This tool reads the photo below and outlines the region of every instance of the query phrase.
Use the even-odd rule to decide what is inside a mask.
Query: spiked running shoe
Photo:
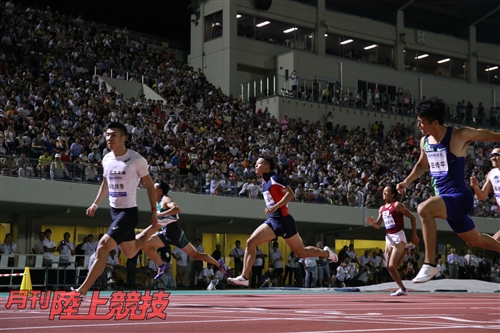
[[[166,263],[165,263],[158,267],[157,275],[154,278],[154,280],[156,280],[160,279],[165,272],[167,269],[168,271],[169,265]]]
[[[407,290],[398,289],[396,292],[390,294],[390,296],[407,296],[408,294]]]
[[[439,269],[438,267],[434,267],[428,264],[423,264],[419,272],[416,277],[412,280],[415,283],[422,283],[426,282],[430,280],[439,273]]]
[[[220,265],[219,270],[225,274],[228,278],[230,275],[230,268],[226,265],[222,259],[219,259],[218,261]]]
[[[248,287],[249,281],[241,275],[235,278],[228,278],[228,282],[233,285],[243,286]]]
[[[329,254],[328,259],[329,259],[336,263],[337,261],[338,263],[338,256],[327,246],[326,245],[323,249],[323,250],[328,252]]]

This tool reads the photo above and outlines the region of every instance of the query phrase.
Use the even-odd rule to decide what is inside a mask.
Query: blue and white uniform
[[[474,223],[468,214],[470,213],[473,207],[473,194],[466,183],[465,176],[465,157],[456,157],[450,150],[450,143],[453,131],[453,127],[447,127],[447,131],[442,141],[436,144],[430,144],[428,141],[428,134],[425,138],[423,147],[427,157],[432,178],[432,185],[436,195],[441,197],[446,205],[447,215],[447,221],[451,228],[457,233],[462,233],[467,232],[475,228]]]

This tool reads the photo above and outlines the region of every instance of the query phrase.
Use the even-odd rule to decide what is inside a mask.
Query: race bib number
[[[263,197],[265,201],[267,207],[275,205],[275,202],[271,194],[267,191],[265,192],[263,192]]]
[[[440,177],[447,176],[448,172],[448,165],[446,155],[446,151],[438,151],[436,152],[426,152],[427,157],[430,169],[430,172],[431,176],[436,177]]]
[[[391,229],[396,227],[396,224],[392,216],[389,211],[384,211],[382,215],[386,229]]]

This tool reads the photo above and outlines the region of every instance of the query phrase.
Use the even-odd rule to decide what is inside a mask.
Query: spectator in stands
[[[203,268],[202,269],[197,276],[197,284],[199,288],[206,289],[208,285],[209,281],[211,281],[214,277],[213,265],[211,263],[207,263],[207,267]]]
[[[439,272],[435,277],[434,279],[441,279],[450,278],[449,274],[448,276],[448,270],[447,272],[446,267],[443,263],[442,258],[439,258],[437,261],[437,267],[439,268]]]
[[[44,254],[43,241],[45,238],[45,233],[41,231],[40,233],[39,231],[39,240],[35,242],[32,248],[32,253],[35,254]]]
[[[488,281],[490,281],[490,275],[492,270],[491,265],[491,263],[487,260],[485,256],[484,257],[483,255],[481,263],[480,261],[478,265],[477,273],[479,280]]]
[[[70,234],[69,232],[65,232],[63,236],[64,238],[63,240],[59,242],[57,249],[60,255],[59,258],[59,262],[63,263],[65,262],[69,262],[71,257],[75,255],[74,245],[73,244],[70,240]]]
[[[45,238],[42,243],[43,245],[44,252],[43,253],[43,259],[42,266],[47,267],[51,266],[53,259],[53,254],[56,250],[56,246],[53,240],[50,239],[52,234],[52,233],[51,229],[46,229],[45,232]]]
[[[40,172],[40,177],[41,175],[42,180],[46,178],[46,174],[48,168],[49,170],[52,162],[53,161],[51,156],[49,154],[51,153],[47,150],[45,150],[43,154],[39,158],[39,162],[37,168]]]
[[[61,160],[61,154],[57,153],[54,155],[55,159],[55,160],[51,162],[50,167],[50,174],[51,180],[69,179],[71,178],[68,170],[66,166]]]
[[[12,236],[10,233],[6,233],[4,241],[4,244],[0,245],[0,253],[3,255],[8,256],[8,267],[14,267],[15,255],[17,251],[17,244],[12,242]]]

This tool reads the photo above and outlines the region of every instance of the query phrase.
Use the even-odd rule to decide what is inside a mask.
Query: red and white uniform
[[[399,243],[407,243],[406,237],[404,231],[404,215],[396,210],[396,205],[397,201],[390,204],[382,206],[381,211],[380,212],[386,228],[386,244],[387,244],[393,247]]]
[[[496,168],[491,170],[488,176],[489,179],[492,185],[493,190],[496,201],[497,203],[499,213],[500,211],[500,168]]]

